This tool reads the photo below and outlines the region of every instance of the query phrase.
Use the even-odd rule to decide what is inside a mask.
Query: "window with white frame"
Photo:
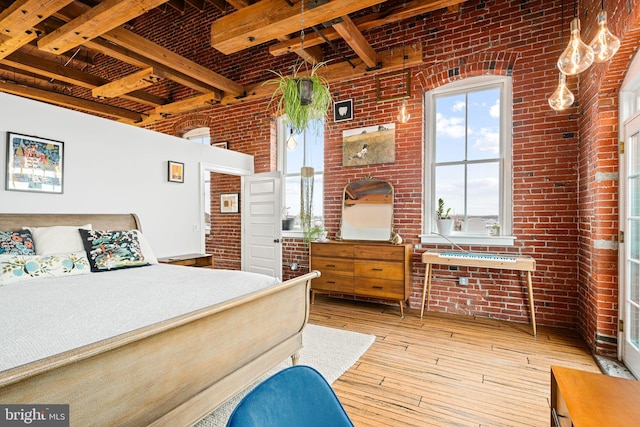
[[[324,181],[324,119],[312,121],[305,131],[299,134],[292,132],[290,127],[286,125],[284,119],[278,118],[278,135],[279,169],[283,174],[283,217],[295,218],[292,231],[302,231],[300,220],[301,202],[301,168],[306,165],[314,168],[313,200],[311,226],[324,224],[323,209]]]
[[[210,127],[201,127],[190,130],[184,134],[183,133],[183,138],[192,141],[201,143],[206,145],[210,145]]]
[[[511,78],[499,76],[483,76],[468,78],[444,85],[425,94],[425,211],[423,243],[443,242],[437,233],[435,217],[439,198],[444,201],[446,209],[451,208],[450,214],[454,221],[453,233],[448,237],[457,243],[472,244],[490,240],[491,244],[506,245],[514,244],[511,236],[512,216],[512,169],[511,165],[512,141],[512,101]]]

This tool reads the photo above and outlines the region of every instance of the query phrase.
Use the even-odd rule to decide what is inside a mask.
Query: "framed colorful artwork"
[[[239,213],[239,193],[224,193],[226,194],[221,194],[220,199],[220,213]]]
[[[180,183],[184,183],[184,163],[172,161],[168,161],[168,181]]]
[[[8,132],[7,155],[7,164],[5,190],[63,194],[64,161],[64,142],[11,132]]]

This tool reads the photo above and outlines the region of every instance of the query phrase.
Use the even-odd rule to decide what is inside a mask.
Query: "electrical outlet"
[[[469,284],[469,278],[467,277],[459,277],[459,285],[462,286],[468,286]]]

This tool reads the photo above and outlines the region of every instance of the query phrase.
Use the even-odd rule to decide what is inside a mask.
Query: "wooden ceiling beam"
[[[184,0],[168,0],[166,4],[176,10],[182,14],[185,10],[186,9],[186,5]]]
[[[105,39],[128,49],[176,71],[221,90],[234,96],[238,96],[244,93],[243,87],[217,73],[154,43],[123,28],[116,28],[101,36]]]
[[[78,86],[88,89],[92,89],[109,83],[109,81],[100,77],[72,68],[67,67],[41,58],[18,51],[13,53],[6,58],[0,61],[1,63],[26,71],[42,76]],[[125,99],[139,103],[156,107],[167,103],[167,99],[141,91],[135,91],[121,97]]]
[[[25,30],[27,31],[13,32],[14,36],[10,37],[0,34],[0,59],[1,59],[12,53],[16,51],[25,45],[37,38],[37,34],[35,30]]]
[[[328,80],[329,83],[344,81],[367,76],[402,70],[405,67],[412,67],[423,63],[422,50],[422,46],[418,44],[401,48],[397,48],[377,53],[381,67],[376,69],[369,69],[361,59],[356,59],[351,61],[356,67],[345,61],[340,63],[326,65],[320,68],[317,72]],[[274,93],[274,89],[273,85],[266,85],[262,82],[247,87],[247,93],[245,97],[237,98],[226,95],[222,98],[221,105],[227,105],[241,103],[269,97]]]
[[[103,54],[140,68],[144,68],[153,67],[160,76],[202,93],[207,93],[219,90],[215,87],[204,83],[199,80],[178,72],[173,69],[127,49],[113,44],[104,40],[98,38],[84,44],[85,46],[98,51]]]
[[[221,90],[237,96],[241,95],[244,91],[242,86],[217,73],[154,43],[123,28],[119,27],[107,32],[100,37],[128,51],[137,57],[133,60],[142,65],[136,65],[141,68],[152,67],[162,72],[164,76],[178,83],[187,82],[196,82],[201,86],[206,86],[210,88],[204,92],[209,92],[213,90]],[[89,7],[82,3],[76,1],[55,16],[66,21],[71,20],[86,12]],[[82,42],[86,46],[99,50],[98,45],[106,46],[96,38],[92,41]]]
[[[154,72],[153,68],[147,68],[131,74],[119,79],[98,87],[92,88],[92,96],[100,98],[113,98],[148,87],[160,81],[162,79]]]
[[[393,7],[387,10],[370,14],[353,20],[353,21],[360,32],[372,29],[386,24],[398,22],[426,13],[463,3],[467,0],[413,0]],[[326,43],[325,38],[330,41],[334,41],[342,38],[335,28],[327,28],[320,30],[322,36],[313,33],[305,35],[304,45],[309,47],[319,45]],[[278,56],[293,52],[300,48],[302,40],[298,37],[269,46],[269,51],[273,56]]]
[[[227,9],[227,2],[224,0],[206,0],[219,10],[223,12],[225,12]]]
[[[200,11],[203,11],[204,9],[205,0],[186,0],[186,4],[187,3],[196,8]]]
[[[38,88],[4,82],[0,81],[0,91],[61,106],[81,110],[100,115],[126,120],[132,122],[137,122],[142,120],[143,114],[91,100],[75,97]]]
[[[38,49],[52,53],[62,53],[102,34],[125,23],[130,20],[166,2],[168,0],[137,0],[133,1],[113,0],[106,0],[91,8],[81,15],[75,18],[38,40]]]
[[[250,4],[249,0],[227,0],[227,3],[234,7],[237,10],[248,7]]]
[[[377,66],[376,53],[367,41],[349,16],[346,15],[341,18],[341,22],[333,24],[333,27],[336,31],[354,51],[358,56],[369,68],[373,68]]]
[[[17,34],[31,29],[37,24],[62,8],[69,4],[75,0],[16,0],[0,13],[0,33],[13,37]]]
[[[157,107],[154,109],[154,113],[164,116],[192,111],[193,110],[215,104],[220,102],[222,98],[219,92],[199,95],[194,97]]]
[[[211,45],[221,52],[228,55],[265,42],[276,39],[280,36],[293,33],[300,30],[301,25],[300,8],[296,5],[292,6],[285,0],[263,0],[214,21],[211,26]],[[304,10],[304,27],[310,27],[386,1],[384,0],[331,0],[311,8],[312,1],[308,1],[309,6]]]

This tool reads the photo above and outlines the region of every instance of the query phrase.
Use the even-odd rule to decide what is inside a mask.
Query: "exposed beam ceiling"
[[[413,0],[393,7],[383,11],[372,13],[362,17],[354,19],[353,21],[360,32],[366,31],[383,25],[402,21],[422,14],[449,7],[457,6],[467,0]],[[327,42],[325,40],[334,41],[342,37],[335,28],[332,27],[320,30],[323,36],[313,33],[305,35],[304,43],[305,47],[320,45]],[[286,41],[269,46],[269,50],[272,55],[278,56],[295,51],[300,48],[302,41],[300,37],[296,37]]]
[[[323,60],[323,51],[342,38],[353,55],[341,53],[348,61],[332,63],[322,68],[322,75],[332,82],[393,71],[422,62],[422,49],[416,44],[404,59],[401,50],[395,49],[377,52],[367,39],[366,31],[391,23],[398,22],[440,9],[457,11],[464,0],[416,0],[401,2],[397,0],[305,0],[303,17],[301,0],[0,0],[0,91],[11,93],[132,123],[143,124],[217,103],[232,104],[271,96],[274,88],[257,81],[243,85],[223,75],[229,70],[219,70],[190,59],[136,33],[136,24],[149,9],[158,8],[160,12],[183,13],[188,8],[210,14],[213,7],[220,16],[210,26],[211,46],[227,55],[245,55],[244,49],[275,41],[267,48],[272,55],[296,54],[313,64]],[[95,57],[97,64],[109,64],[113,67],[107,74],[93,67]],[[118,100],[130,101],[128,104],[112,103]],[[304,32],[304,46],[300,36]],[[112,59],[105,61],[103,55]]]
[[[221,52],[228,55],[275,39],[282,34],[289,34],[300,30],[302,21],[300,14],[302,8],[297,5],[290,5],[287,0],[262,0],[234,13],[224,16],[211,24],[211,45]],[[384,0],[336,0],[324,2],[319,1],[315,7],[309,7],[315,2],[312,0],[305,3],[309,5],[304,12],[304,27],[311,27],[344,15],[384,2]]]

